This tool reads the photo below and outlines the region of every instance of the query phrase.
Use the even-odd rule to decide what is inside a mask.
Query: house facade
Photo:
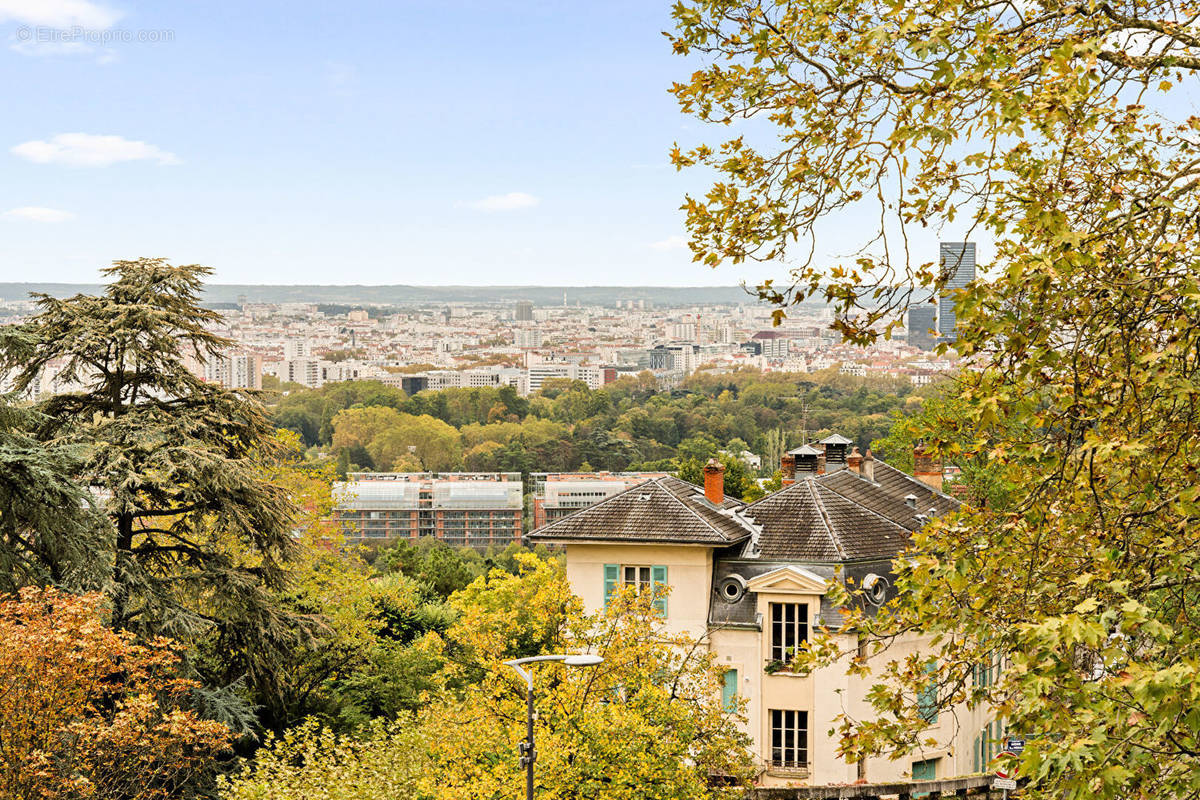
[[[713,460],[705,469],[704,489],[671,476],[655,478],[533,531],[528,539],[565,547],[567,579],[589,610],[600,610],[620,587],[670,586],[669,595],[659,603],[668,629],[704,640],[725,672],[725,700],[745,700],[746,727],[764,786],[942,778],[981,772],[996,749],[1000,730],[980,709],[930,716],[926,738],[937,742],[898,760],[880,758],[853,765],[836,756],[836,739],[827,735],[842,712],[860,720],[873,714],[866,697],[873,679],[848,676],[840,663],[806,674],[792,673],[788,663],[818,625],[838,630],[843,615],[825,599],[834,580],[849,580],[864,590],[865,602],[879,606],[893,596],[891,563],[917,529],[932,517],[957,509],[959,502],[929,484],[849,448],[849,440],[835,436],[783,456],[784,489],[749,505],[723,494],[723,467]],[[920,636],[895,641],[878,659],[892,659],[922,650]],[[855,630],[839,631],[843,652],[855,652],[859,643]]]

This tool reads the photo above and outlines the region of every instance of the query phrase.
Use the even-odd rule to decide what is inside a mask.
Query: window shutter
[[[936,663],[930,662],[925,665],[925,672],[931,676],[928,683],[918,694],[917,698],[918,714],[929,724],[937,723],[938,717],[938,686],[936,677],[937,667]]]
[[[727,669],[723,675],[722,698],[722,703],[724,708],[727,713],[734,713],[737,709],[738,685],[738,671],[735,669]]]
[[[619,572],[619,565],[615,564],[604,564],[604,580],[603,584],[604,592],[604,605],[606,609],[615,593],[617,588]]]
[[[667,616],[667,598],[665,594],[659,595],[660,586],[664,590],[668,587],[667,578],[667,567],[664,565],[656,565],[651,568],[652,578],[652,587],[656,594],[653,604],[654,608],[658,611],[665,617]]]

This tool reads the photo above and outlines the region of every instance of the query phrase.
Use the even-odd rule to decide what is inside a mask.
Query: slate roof
[[[744,512],[761,530],[743,552],[743,556],[774,560],[828,563],[891,558],[903,548],[910,534],[924,523],[917,515],[936,516],[958,508],[960,502],[877,460],[874,483],[854,471],[844,469],[818,476],[800,476],[797,483],[748,506]],[[916,508],[910,507],[904,498],[910,494],[917,496]]]
[[[671,476],[652,479],[527,534],[532,542],[608,542],[693,544],[723,547],[739,544],[735,558],[814,564],[832,564],[892,559],[906,544],[910,534],[924,524],[919,515],[934,516],[959,508],[960,502],[881,462],[875,461],[874,482],[846,468],[822,475],[801,476],[796,483],[749,505],[728,496],[719,507],[707,502],[700,487]],[[909,494],[917,497],[915,509],[904,501]]]
[[[619,493],[596,504],[570,514],[530,533],[527,538],[535,542],[577,542],[582,541],[725,545],[737,543],[750,537],[752,531],[745,523],[734,518],[731,512],[744,508],[745,503],[727,496],[720,506],[710,504],[701,488],[671,475],[650,480]]]

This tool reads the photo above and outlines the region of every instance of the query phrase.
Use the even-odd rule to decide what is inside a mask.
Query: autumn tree
[[[939,704],[984,703],[1028,741],[1020,767],[1036,797],[1191,797],[1200,779],[1197,592],[1200,341],[1199,119],[1189,109],[1200,61],[1195,4],[1169,1],[982,3],[971,0],[830,0],[806,1],[686,0],[675,5],[674,51],[703,59],[695,74],[672,89],[684,110],[710,122],[743,124],[726,142],[674,150],[676,165],[712,167],[719,177],[706,194],[685,201],[693,255],[702,262],[788,259],[793,270],[786,286],[765,282],[759,289],[783,317],[791,304],[815,295],[834,304],[836,329],[861,343],[892,331],[905,305],[940,295],[957,265],[936,263],[913,250],[923,228],[993,242],[994,258],[956,299],[957,351],[974,364],[958,384],[962,415],[953,431],[937,423],[920,432],[931,452],[949,461],[983,452],[996,477],[1014,489],[1003,508],[975,507],[926,528],[896,567],[897,602],[876,618],[852,614],[847,623],[880,638],[901,630],[923,629],[937,645],[928,659],[890,660],[871,696],[881,717],[844,721],[842,751],[852,757],[914,743],[923,724],[913,705],[933,678]],[[812,255],[832,249],[820,236],[841,217],[837,260]],[[976,666],[1003,663],[999,681],[977,680]]]
[[[272,651],[295,644],[296,620],[280,612],[273,594],[286,583],[286,566],[296,547],[291,536],[296,511],[285,490],[264,477],[282,452],[262,406],[252,394],[206,384],[188,370],[186,361],[209,359],[231,343],[207,330],[220,317],[198,304],[202,280],[211,270],[197,265],[171,266],[163,258],[116,262],[103,273],[112,280],[101,294],[58,298],[37,294],[37,312],[27,322],[0,330],[0,358],[15,374],[16,391],[25,391],[50,368],[70,389],[37,402],[32,436],[48,445],[80,453],[74,477],[100,500],[109,529],[89,558],[108,559],[104,588],[111,601],[111,624],[149,640],[164,634],[188,643],[203,637],[220,643],[218,651],[243,654],[255,681],[269,673]]]
[[[459,593],[452,600],[461,616],[447,636],[460,654],[447,670],[477,677],[460,700],[428,719],[432,764],[427,790],[437,798],[461,797],[468,790],[478,796],[518,796],[524,781],[516,746],[524,734],[524,686],[501,661],[549,652],[599,652],[606,660],[596,668],[576,669],[544,664],[536,670],[538,759],[536,771],[538,796],[550,798],[707,798],[720,793],[709,780],[715,775],[734,783],[748,778],[749,764],[745,743],[735,726],[736,711],[723,707],[719,685],[721,673],[705,647],[685,636],[667,634],[649,598],[626,594],[600,615],[587,615],[571,592],[560,564],[526,557],[521,575],[495,572]]]
[[[562,652],[599,652],[606,660],[598,667],[575,670],[548,663],[537,668],[537,796],[556,800],[613,799],[699,800],[722,795],[710,777],[738,786],[749,777],[750,765],[744,739],[736,730],[737,709],[726,708],[721,701],[721,671],[702,644],[667,632],[648,598],[626,593],[604,614],[588,615],[572,594],[561,563],[518,554],[518,574],[495,569],[450,598],[458,619],[441,637],[431,635],[424,646],[443,650],[445,667],[429,687],[421,705],[403,725],[374,727],[361,739],[344,739],[310,725],[270,746],[264,758],[227,784],[225,798],[300,797],[322,800],[402,795],[421,798],[520,797],[525,774],[518,766],[518,743],[525,733],[525,686],[502,661],[515,657]]]
[[[14,800],[163,800],[190,797],[211,784],[214,759],[227,749],[231,732],[221,723],[200,719],[187,708],[187,695],[195,684],[177,677],[178,651],[169,641],[160,639],[138,645],[129,632],[113,632],[105,623],[101,595],[72,596],[55,590],[27,587],[0,601],[0,796]]]

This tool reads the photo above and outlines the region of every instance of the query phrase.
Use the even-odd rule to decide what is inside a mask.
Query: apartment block
[[[522,538],[523,488],[520,473],[349,473],[347,481],[334,484],[334,519],[341,522],[344,535],[351,540],[386,541],[432,537],[453,546],[468,546],[482,550],[492,546],[503,547]]]

